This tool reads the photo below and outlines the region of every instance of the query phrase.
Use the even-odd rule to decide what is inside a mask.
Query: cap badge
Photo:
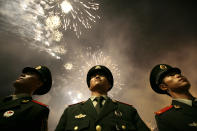
[[[101,69],[101,67],[100,66],[96,66],[95,69]]]
[[[8,118],[9,117],[13,115],[14,113],[14,111],[10,110],[8,111],[6,111],[3,115],[3,116]]]
[[[167,66],[163,65],[160,65],[160,69],[165,70],[167,69]]]
[[[192,122],[194,123],[187,124],[192,127],[197,127],[197,122]]]
[[[43,67],[39,66],[38,66],[34,69],[39,70]]]
[[[86,117],[86,115],[84,114],[78,114],[80,115],[76,115],[75,118],[78,119]]]

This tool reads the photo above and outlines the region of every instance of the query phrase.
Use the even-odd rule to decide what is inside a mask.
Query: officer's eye
[[[24,74],[30,75],[37,74],[34,72],[28,72]]]
[[[97,74],[93,74],[92,76],[91,74],[91,78],[95,77],[96,75]]]
[[[171,72],[166,75],[168,76],[173,76],[177,74],[177,72]]]
[[[92,78],[96,76],[96,75],[103,76],[104,76],[104,74],[100,72],[98,72],[94,74],[90,77]]]
[[[28,72],[24,74],[29,75],[35,75],[39,77],[41,76],[37,73],[35,72],[34,72]]]

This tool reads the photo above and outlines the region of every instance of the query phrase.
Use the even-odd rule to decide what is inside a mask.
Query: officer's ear
[[[40,80],[36,81],[38,82],[35,82],[34,90],[35,88],[35,90],[42,87],[44,84],[44,82]]]
[[[44,82],[43,81],[39,81],[37,84],[39,88],[43,86],[44,84]]]
[[[40,81],[35,82],[34,85],[35,86],[32,86],[31,90],[33,95],[34,91],[35,93],[37,89],[38,90],[40,87],[41,89],[44,84],[43,82],[39,80]]]
[[[164,91],[167,91],[168,89],[166,84],[165,83],[161,83],[159,86],[160,89]]]

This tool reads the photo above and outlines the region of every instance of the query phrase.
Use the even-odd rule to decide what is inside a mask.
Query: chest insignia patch
[[[13,115],[14,115],[14,111],[10,110],[8,111],[6,111],[3,115],[3,116],[8,118],[9,117]]]
[[[86,117],[86,115],[84,114],[78,114],[80,115],[76,115],[75,118],[78,119]]]
[[[197,127],[197,122],[192,122],[194,123],[187,124],[192,127]]]

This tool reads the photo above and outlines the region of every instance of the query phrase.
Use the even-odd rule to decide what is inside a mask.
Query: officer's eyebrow
[[[99,75],[105,76],[104,75],[104,73],[100,72],[96,72],[92,74],[91,77],[93,77],[98,74]]]
[[[25,74],[38,74],[39,76],[39,74],[33,71],[29,71],[24,73]]]
[[[172,76],[176,74],[182,74],[175,71],[173,71],[168,73],[167,72],[166,76]]]

